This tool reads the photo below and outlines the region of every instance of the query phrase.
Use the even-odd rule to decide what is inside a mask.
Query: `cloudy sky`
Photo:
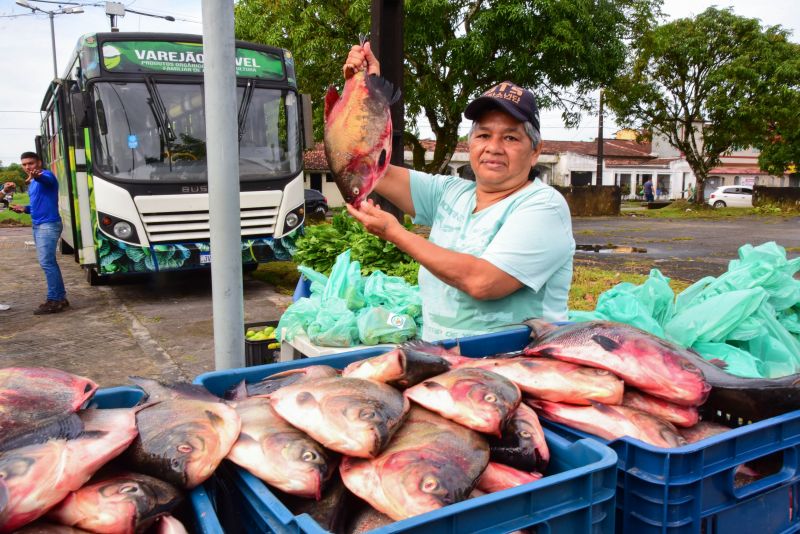
[[[43,14],[31,14],[30,10],[15,4],[14,0],[0,0],[0,138],[0,161],[6,164],[16,161],[20,153],[33,148],[33,138],[38,131],[40,104],[53,73],[49,17]],[[797,0],[716,0],[665,0],[663,9],[670,19],[695,15],[711,5],[731,7],[737,15],[759,18],[765,24],[779,24],[793,31],[792,41],[800,41],[800,11],[797,7]],[[161,16],[170,15],[178,19],[174,22],[130,13],[118,20],[119,31],[136,31],[202,33],[201,0],[122,0],[127,8]],[[80,35],[93,32],[110,30],[109,21],[104,12],[105,2],[91,0],[79,3],[86,5],[82,14],[59,14],[54,17],[57,62],[60,75]],[[586,117],[578,129],[564,129],[559,112],[546,112],[541,113],[544,139],[591,140],[596,136],[596,117]],[[53,12],[71,3],[39,2],[28,0],[30,4]],[[610,135],[616,125],[607,117],[606,122],[606,136]],[[420,123],[421,133],[429,131]]]

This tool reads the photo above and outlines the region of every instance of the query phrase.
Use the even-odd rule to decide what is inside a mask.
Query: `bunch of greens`
[[[394,245],[368,233],[362,225],[342,211],[334,215],[331,224],[322,224],[306,227],[304,236],[296,241],[297,248],[293,259],[299,265],[304,265],[328,276],[338,255],[351,248],[351,258],[360,262],[362,275],[366,276],[375,271],[379,270],[388,275],[402,277],[410,284],[416,284],[419,265]],[[407,229],[413,228],[411,222],[407,220],[403,222]]]

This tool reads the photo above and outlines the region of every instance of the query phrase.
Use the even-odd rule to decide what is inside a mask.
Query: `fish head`
[[[386,382],[402,378],[405,372],[405,356],[402,350],[395,349],[384,354],[351,363],[343,370],[342,375],[347,377],[371,379]]]
[[[176,487],[157,478],[135,473],[123,474],[93,485],[98,497],[98,514],[117,507],[124,510],[130,510],[138,527],[154,519],[166,509],[171,509],[181,500],[182,494]]]
[[[663,345],[665,349],[662,354],[665,367],[676,385],[691,394],[692,398],[698,399],[697,405],[701,405],[707,398],[711,390],[711,385],[706,379],[703,371],[688,358],[678,352],[674,346],[664,342]]]
[[[393,508],[404,510],[410,516],[436,509],[464,500],[468,495],[474,484],[462,466],[448,458],[442,447],[427,447],[414,450],[399,451],[387,457],[382,467],[382,487]]]
[[[280,450],[280,456],[279,460],[282,474],[295,487],[311,490],[309,497],[319,500],[322,494],[322,488],[333,474],[335,465],[333,455],[317,442],[310,438],[300,439],[296,432],[288,433],[279,432],[268,435],[262,440],[261,447],[266,459],[276,450]]]
[[[371,148],[369,152],[357,153],[353,154],[348,164],[343,170],[337,181],[341,182],[340,189],[346,202],[358,208],[361,203],[373,189],[375,185],[386,173],[390,162],[391,148],[391,134],[378,145]]]
[[[506,423],[519,403],[521,395],[517,386],[504,377],[492,372],[477,368],[462,368],[452,372],[453,381],[450,389],[450,393],[453,400],[471,420],[484,422],[484,427],[495,429],[495,433],[499,436],[500,430]]]
[[[339,434],[345,439],[352,440],[357,443],[369,443],[370,456],[374,456],[388,443],[398,420],[403,415],[397,411],[397,407],[379,399],[359,396],[354,391],[353,394],[343,394],[326,397],[322,402],[321,409],[326,415],[326,421],[339,430]]]
[[[213,404],[200,401],[172,401],[162,403],[142,411],[137,416],[140,436],[136,439],[134,461],[145,463],[148,473],[180,487],[192,489],[210,477],[220,462],[228,453],[240,430],[240,419],[233,409],[218,403]]]
[[[586,379],[582,381],[585,387],[589,387],[593,399],[606,398],[611,403],[620,403],[624,392],[624,382],[618,378],[615,374],[607,370],[598,368],[579,366],[575,371],[578,376],[577,381],[582,377]]]
[[[52,440],[43,444],[33,445],[7,451],[0,455],[0,515],[0,532],[12,532],[17,528],[39,517],[53,504],[53,494],[64,495],[57,493],[65,467],[66,448],[64,440]]]

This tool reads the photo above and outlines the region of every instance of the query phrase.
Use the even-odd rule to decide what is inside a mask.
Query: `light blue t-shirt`
[[[419,283],[423,309],[423,339],[428,341],[482,334],[535,317],[551,321],[566,320],[568,295],[572,277],[572,266],[575,247],[568,204],[559,192],[537,179],[518,192],[476,213],[476,183],[455,176],[433,175],[410,170],[410,184],[416,224],[431,226],[430,241],[438,246],[484,259],[521,282],[523,287],[504,298],[493,300],[478,300],[440,280],[422,266],[419,272]]]

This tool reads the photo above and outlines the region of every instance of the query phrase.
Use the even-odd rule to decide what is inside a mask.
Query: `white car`
[[[752,197],[753,191],[752,187],[746,186],[721,186],[712,193],[707,200],[708,204],[715,208],[728,207],[752,207]]]

